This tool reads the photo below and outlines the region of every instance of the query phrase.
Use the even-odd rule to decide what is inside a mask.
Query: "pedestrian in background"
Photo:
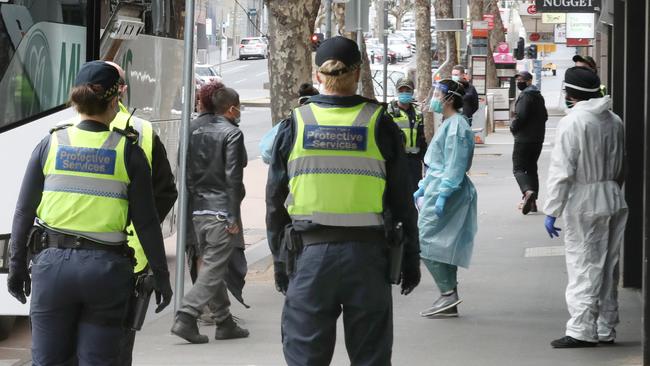
[[[8,291],[23,304],[30,293],[28,250],[33,254],[31,269],[33,285],[30,307],[32,338],[32,357],[34,365],[64,365],[76,357],[79,365],[119,365],[124,332],[123,321],[134,286],[133,275],[134,265],[133,250],[128,246],[126,229],[131,218],[154,277],[154,287],[158,305],[156,312],[162,311],[171,301],[172,293],[162,235],[154,199],[151,172],[145,155],[132,135],[108,128],[119,112],[120,75],[115,67],[103,61],[92,61],[84,64],[77,74],[69,100],[79,114],[81,123],[56,127],[36,148],[28,164],[15,212],[11,235],[12,243],[8,280]]]
[[[407,78],[402,78],[397,81],[396,86],[398,93],[395,100],[388,105],[387,111],[401,130],[404,138],[404,144],[407,164],[413,192],[417,189],[417,185],[422,177],[422,171],[423,167],[422,162],[427,148],[427,144],[424,132],[424,125],[423,116],[418,107],[414,102],[414,85],[413,81]]]
[[[557,217],[563,216],[565,224],[565,257],[567,266],[568,284],[566,290],[566,300],[571,319],[567,322],[565,336],[550,343],[553,348],[593,347],[599,343],[614,343],[616,336],[615,327],[619,324],[618,305],[618,290],[620,249],[623,241],[628,211],[622,190],[624,154],[624,127],[620,118],[610,111],[610,97],[601,97],[599,77],[588,68],[574,67],[566,70],[564,82],[568,112],[558,125],[548,173],[545,227],[551,238],[559,236],[555,223]]]
[[[588,69],[592,71],[598,75],[598,69],[596,61],[590,56],[575,55],[572,60],[575,62],[575,67],[583,67]],[[599,87],[599,91],[601,96],[607,96],[607,89],[605,85],[601,84]]]
[[[477,195],[475,187],[467,175],[472,163],[474,148],[474,135],[465,116],[459,112],[463,105],[464,89],[460,83],[446,78],[435,85],[430,104],[430,111],[442,114],[443,122],[431,141],[425,157],[425,163],[428,168],[424,177],[419,184],[419,188],[413,196],[420,211],[418,223],[422,260],[431,274],[440,292],[440,296],[431,307],[419,313],[424,317],[458,317],[457,305],[461,302],[457,289],[457,274],[458,266],[468,268],[471,260],[475,235],[477,230]]]
[[[536,202],[539,190],[538,168],[537,164],[544,142],[546,129],[545,125],[548,117],[544,99],[537,87],[532,85],[533,77],[529,72],[523,71],[516,74],[517,87],[521,92],[515,104],[515,116],[510,125],[510,130],[515,139],[512,157],[513,165],[513,172],[523,196],[523,200],[520,206],[522,213],[526,215],[531,212],[537,212],[537,206]]]
[[[393,333],[391,286],[389,282],[389,264],[387,230],[404,248],[401,278],[402,293],[406,295],[416,287],[420,279],[415,209],[411,202],[404,152],[399,129],[378,103],[355,94],[360,77],[361,55],[356,42],[341,36],[325,40],[316,51],[317,78],[324,88],[322,94],[311,97],[308,103],[294,110],[291,118],[281,123],[273,149],[266,190],[268,240],[273,254],[276,288],[286,295],[282,317],[282,337],[285,360],[289,366],[327,365],[331,362],[335,345],[337,320],[342,312],[348,353],[352,365],[387,366],[391,364]],[[392,260],[399,265],[398,255]]]
[[[209,119],[203,123],[195,123],[198,127],[191,133],[188,163],[188,189],[191,193],[193,222],[202,262],[198,272],[196,283],[183,299],[183,305],[178,311],[171,332],[191,343],[208,343],[208,337],[198,333],[197,319],[209,303],[216,306],[213,316],[217,325],[214,338],[218,340],[248,337],[249,332],[238,325],[231,314],[226,280],[230,258],[235,248],[244,248],[241,217],[241,203],[245,195],[243,180],[243,170],[247,163],[247,157],[243,135],[239,127],[241,115],[239,97],[236,91],[230,88],[217,88],[211,98],[215,109],[215,114],[203,114],[200,118]]]
[[[471,83],[465,67],[462,65],[457,65],[453,67],[452,72],[451,79],[462,84],[465,91],[465,95],[463,98],[462,114],[466,117],[471,128],[473,117],[479,107],[479,101],[478,94],[475,88]]]

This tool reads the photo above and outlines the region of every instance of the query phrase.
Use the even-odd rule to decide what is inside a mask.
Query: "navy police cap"
[[[341,36],[337,36],[328,39],[321,43],[317,50],[315,59],[316,65],[320,67],[328,60],[336,60],[341,62],[346,65],[346,69],[340,71],[344,72],[337,72],[338,75],[352,70],[361,64],[361,55],[357,43],[350,39]]]
[[[114,66],[102,61],[91,61],[84,64],[80,69],[75,80],[74,86],[89,85],[98,85],[103,88],[104,92],[100,97],[106,100],[110,99],[118,94],[120,76],[118,71]]]

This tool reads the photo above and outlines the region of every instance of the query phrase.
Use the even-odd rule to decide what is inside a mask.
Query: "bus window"
[[[87,18],[86,5],[89,0],[14,0],[0,4],[0,101],[0,131],[11,128],[42,114],[67,102],[69,91],[80,67],[86,60],[86,30]]]

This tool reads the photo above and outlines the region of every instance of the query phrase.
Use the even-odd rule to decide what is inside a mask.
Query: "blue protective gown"
[[[418,184],[424,191],[424,197],[418,220],[419,234],[421,250],[421,258],[468,268],[472,255],[474,239],[477,229],[477,194],[474,186],[466,173],[471,167],[474,150],[474,135],[465,117],[458,113],[443,121],[428,148],[424,161],[428,168],[425,176]],[[448,198],[441,218],[436,215],[434,209],[437,200],[440,195]]]

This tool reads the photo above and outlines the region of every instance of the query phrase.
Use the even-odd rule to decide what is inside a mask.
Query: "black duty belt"
[[[326,228],[319,228],[303,232],[300,233],[302,239],[303,245],[310,245],[329,242],[343,242],[350,241],[363,242],[386,243],[387,241],[383,230],[364,227],[363,228],[355,227],[328,227]]]
[[[112,245],[99,243],[86,238],[67,234],[61,233],[46,229],[43,229],[40,236],[40,240],[36,240],[34,252],[37,253],[44,249],[49,248],[74,249],[104,250],[114,252],[118,254],[133,257],[133,250],[125,243],[116,244]]]

